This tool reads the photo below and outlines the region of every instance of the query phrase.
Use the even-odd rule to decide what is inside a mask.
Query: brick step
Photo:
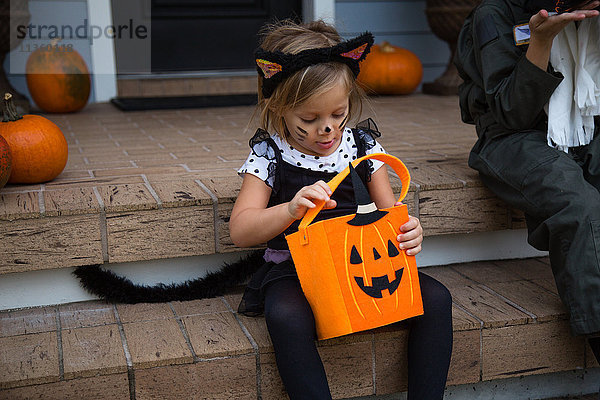
[[[0,312],[0,399],[58,398],[65,399],[93,398],[98,399],[188,399],[191,393],[200,398],[221,399],[256,399],[259,392],[264,400],[286,398],[276,369],[272,347],[263,318],[248,318],[235,313],[242,294],[235,292],[218,298],[183,302],[128,305],[91,302]],[[454,348],[448,384],[454,385],[593,367],[598,367],[584,339],[570,336],[565,312],[557,294],[547,258],[530,259],[471,263],[424,268],[424,272],[443,282],[453,294]],[[407,330],[392,325],[374,330],[318,342],[335,399],[406,391],[406,346]]]
[[[69,143],[69,160],[63,173],[51,182],[35,185],[8,185],[0,190],[0,241],[9,251],[0,251],[0,274],[13,273],[105,263],[118,263],[223,253],[236,250],[228,237],[228,219],[242,181],[235,172],[249,154],[248,140],[252,133],[244,130],[252,114],[253,107],[157,111],[124,113],[108,104],[91,104],[79,113],[46,116],[61,127]],[[507,207],[482,185],[476,173],[467,166],[467,155],[476,137],[473,127],[462,123],[456,98],[424,95],[374,98],[371,102],[386,150],[406,162],[412,177],[411,189],[405,201],[411,214],[420,217],[426,236],[524,228],[523,215]],[[395,192],[400,192],[399,180],[392,179]]]

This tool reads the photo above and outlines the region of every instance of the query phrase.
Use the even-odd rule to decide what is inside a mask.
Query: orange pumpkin
[[[361,64],[361,70],[358,76],[357,80],[359,84],[366,92],[371,94],[402,95],[409,94],[416,90],[423,78],[423,68],[421,62],[417,56],[409,50],[392,45],[388,42],[384,42],[380,45],[374,45],[369,54]]]
[[[314,313],[318,338],[324,339],[378,327],[422,314],[423,310],[417,268],[414,256],[409,256],[398,247],[397,236],[401,225],[408,221],[408,211],[405,204],[378,211],[373,203],[364,206],[359,200],[357,214],[328,219],[310,224],[322,207],[323,202],[308,211],[300,224],[298,232],[286,236],[303,291]],[[364,160],[372,158],[389,163],[401,178],[402,190],[399,201],[403,199],[408,191],[410,178],[405,166],[395,157],[385,154],[372,154],[353,161],[352,166]],[[352,170],[348,168],[327,183],[333,191]],[[357,176],[352,181],[361,181]]]
[[[0,135],[0,188],[4,187],[8,180],[11,172],[12,154],[9,146],[5,139]]]
[[[47,46],[39,48],[30,54],[26,64],[26,80],[29,91],[33,99],[39,108],[45,112],[64,113],[77,111],[83,108],[86,104],[90,95],[91,85],[90,75],[85,62],[77,51],[67,46],[60,46],[56,40]]]
[[[68,156],[68,145],[62,132],[53,122],[41,116],[35,115],[29,115],[19,116],[12,101],[12,95],[6,93],[4,99],[4,118],[0,124],[0,136],[4,137],[12,152],[12,170],[8,182],[29,184],[47,182],[58,176],[63,170],[66,164]]]

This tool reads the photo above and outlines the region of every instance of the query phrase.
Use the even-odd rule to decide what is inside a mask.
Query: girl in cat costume
[[[349,162],[363,155],[385,151],[375,139],[380,136],[374,123],[369,120],[350,130],[346,125],[358,116],[363,98],[355,80],[359,72],[359,63],[366,57],[373,42],[373,36],[369,32],[344,42],[333,27],[319,21],[303,25],[287,21],[267,27],[255,56],[259,75],[259,106],[261,127],[250,141],[251,153],[239,171],[244,179],[230,219],[230,232],[233,242],[240,247],[247,247],[267,242],[264,265],[255,273],[247,287],[238,311],[247,315],[264,314],[275,353],[277,366],[290,399],[331,399],[327,378],[317,349],[314,316],[300,286],[294,265],[284,236],[297,231],[298,224],[308,209],[315,207],[315,201],[325,201],[325,206],[316,219],[322,219],[355,213],[357,209],[351,178],[346,178],[333,193],[325,182],[347,167]],[[443,284],[419,272],[425,314],[402,322],[410,328],[408,348],[408,399],[441,399],[444,392],[452,345],[451,296]],[[356,167],[356,171],[379,209],[394,206],[396,201],[388,179],[387,169],[378,161],[367,160]],[[418,218],[410,217],[398,234],[398,246],[410,256],[421,251],[422,229]]]

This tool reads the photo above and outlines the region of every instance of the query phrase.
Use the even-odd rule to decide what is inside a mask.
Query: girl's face
[[[340,82],[331,89],[318,96],[314,96],[300,105],[285,112],[283,116],[289,133],[288,143],[299,151],[308,155],[319,156],[326,156],[335,152],[341,141],[342,133],[346,123],[349,109],[349,96],[344,83]]]

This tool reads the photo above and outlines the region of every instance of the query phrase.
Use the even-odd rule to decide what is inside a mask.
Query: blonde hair
[[[353,73],[347,65],[337,62],[329,62],[312,65],[295,72],[277,86],[270,98],[265,98],[262,94],[262,76],[258,76],[258,92],[259,96],[257,110],[260,120],[260,127],[265,130],[278,132],[286,141],[289,136],[283,116],[285,112],[300,105],[315,96],[320,95],[330,90],[340,83],[344,84],[349,96],[349,108],[347,121],[359,116],[362,111],[362,103],[366,96],[362,90],[357,84]],[[331,47],[343,41],[333,26],[321,21],[317,21],[305,24],[298,24],[290,20],[285,20],[277,23],[268,25],[261,31],[262,39],[260,46],[263,50],[274,52],[279,51],[290,54],[296,54],[302,51],[310,49]]]

